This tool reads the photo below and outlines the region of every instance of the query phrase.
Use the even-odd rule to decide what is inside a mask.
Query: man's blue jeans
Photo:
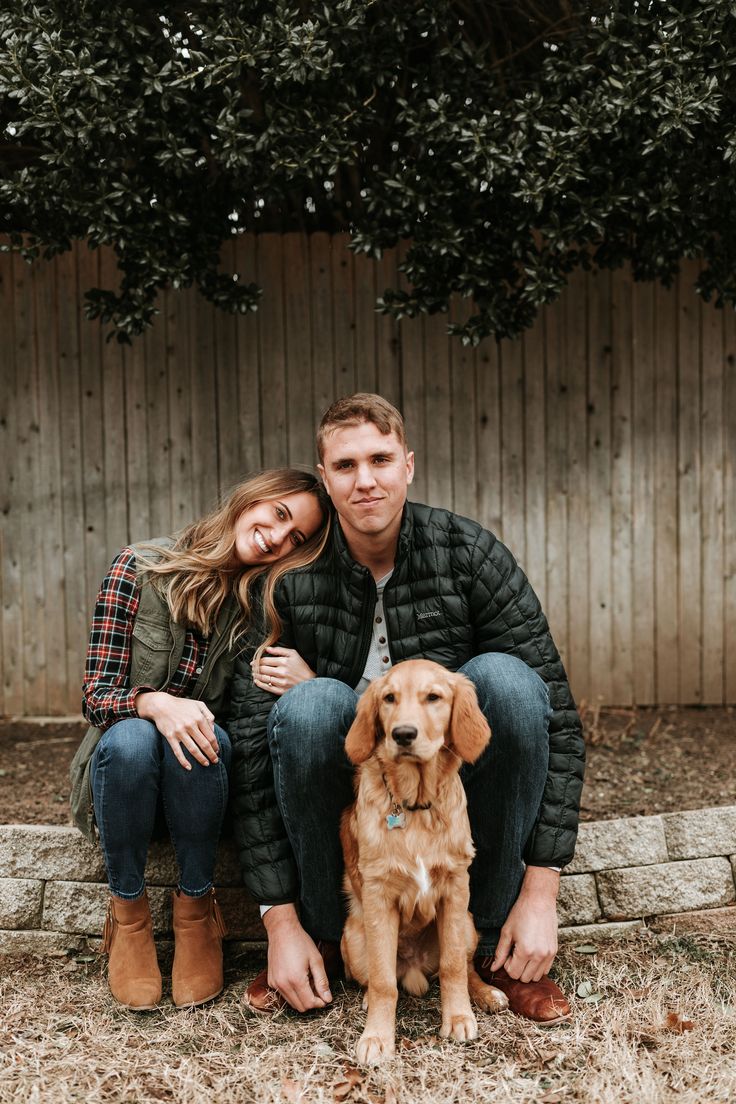
[[[545,682],[522,661],[503,653],[487,653],[472,659],[458,670],[474,683],[480,706],[492,729],[492,742],[476,763],[463,765],[460,775],[467,793],[469,817],[476,853],[470,872],[471,893],[470,908],[480,935],[478,954],[493,954],[502,926],[519,893],[524,873],[523,852],[538,814],[547,775],[549,703]],[[340,940],[344,918],[339,820],[343,808],[353,801],[353,768],[344,752],[344,739],[355,715],[358,698],[354,690],[338,680],[317,678],[294,687],[276,702],[269,717],[269,740],[274,769],[277,799],[300,874],[300,909],[303,926],[314,939]]]
[[[231,752],[230,740],[225,731],[215,725],[219,748],[219,762],[203,767],[183,748],[193,770],[186,771],[176,759],[168,743],[150,721],[135,718],[119,721],[103,733],[91,762],[91,780],[95,811],[111,892],[121,898],[136,899],[143,894],[145,868],[149,844],[155,828],[160,802],[180,870],[179,890],[192,897],[204,896],[211,888],[217,847],[228,798],[228,774]]]

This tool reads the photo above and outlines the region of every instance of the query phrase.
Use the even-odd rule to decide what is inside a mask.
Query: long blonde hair
[[[329,536],[331,521],[328,496],[321,482],[312,473],[294,469],[275,469],[257,473],[236,487],[220,507],[181,532],[172,546],[142,545],[141,563],[147,572],[159,577],[154,584],[166,600],[173,620],[193,627],[207,637],[211,635],[219,612],[228,596],[234,592],[241,611],[233,626],[229,646],[249,629],[253,612],[253,590],[256,579],[266,576],[261,600],[267,635],[258,652],[279,640],[282,624],[274,599],[275,587],[286,572],[312,563],[322,552]],[[238,561],[235,549],[235,524],[242,513],[258,503],[302,492],[313,494],[322,510],[323,527],[288,554],[272,564],[247,566]]]

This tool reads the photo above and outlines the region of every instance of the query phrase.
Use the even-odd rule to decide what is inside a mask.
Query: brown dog
[[[368,989],[363,1006],[368,1008],[366,1026],[355,1053],[362,1064],[376,1064],[394,1055],[397,980],[413,996],[426,993],[430,979],[439,973],[442,1009],[441,1035],[463,1042],[477,1037],[477,1024],[469,999],[487,1011],[498,1011],[509,1005],[504,993],[483,983],[471,963],[478,937],[469,911],[469,867],[474,854],[463,786],[457,774],[462,761],[475,762],[490,740],[490,729],[478,706],[472,682],[426,660],[405,661],[371,684],[362,697],[346,742],[346,754],[360,767],[356,774],[356,802],[343,813],[341,832],[349,910],[341,947],[347,974]]]

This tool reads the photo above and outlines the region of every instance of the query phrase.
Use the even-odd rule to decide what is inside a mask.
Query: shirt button
[[[390,661],[389,657],[387,656],[383,656],[382,658],[382,662],[385,664],[389,663]]]
[[[199,676],[202,672],[202,667],[197,667],[195,670],[195,674]]]
[[[378,641],[380,644],[384,644],[386,643],[386,639],[384,636],[380,636]]]
[[[382,617],[378,616],[375,620],[377,625],[378,624],[382,623]]]

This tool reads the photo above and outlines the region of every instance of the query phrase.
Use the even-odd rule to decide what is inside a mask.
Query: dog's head
[[[368,759],[378,745],[382,744],[381,757],[392,761],[409,760],[426,763],[446,745],[466,762],[475,762],[490,740],[490,729],[478,705],[474,686],[467,677],[449,672],[436,663],[424,660],[410,660],[399,664],[382,677],[372,682],[360,699],[355,720],[347,735],[345,749],[352,762],[359,764]]]

